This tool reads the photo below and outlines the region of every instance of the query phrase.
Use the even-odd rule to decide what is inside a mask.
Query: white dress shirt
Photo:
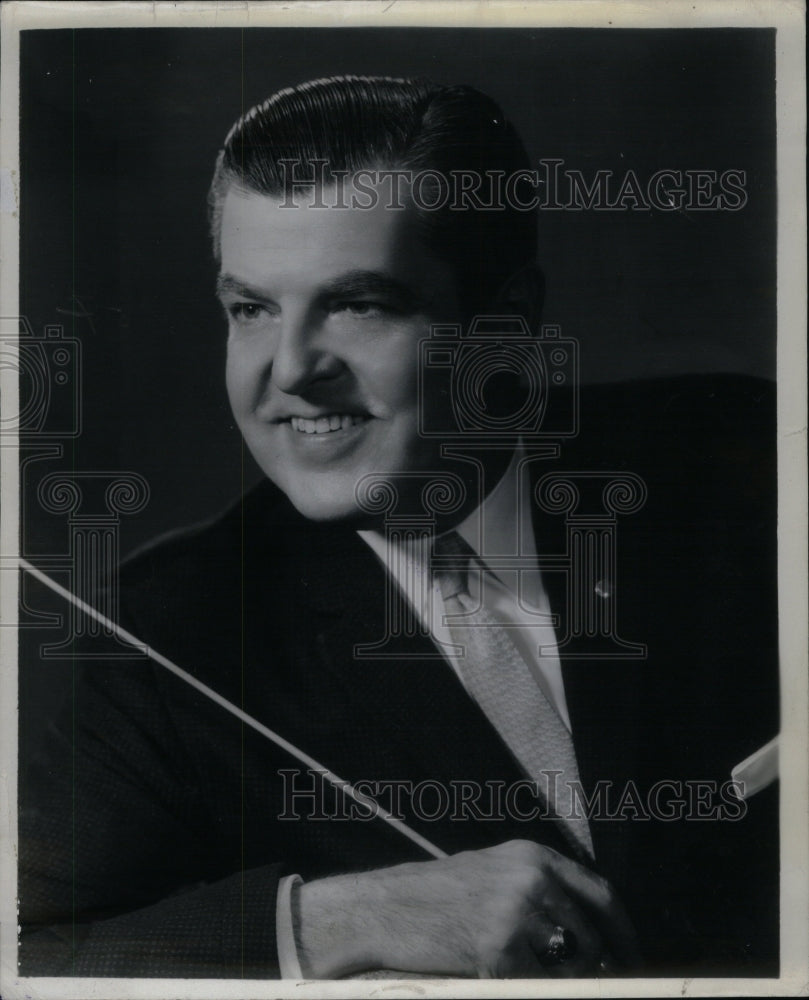
[[[469,568],[469,594],[477,600],[483,587],[483,604],[509,631],[510,636],[526,661],[537,684],[569,730],[571,729],[555,635],[550,622],[550,606],[536,561],[537,554],[531,514],[530,490],[522,447],[518,446],[505,473],[494,489],[455,529],[478,556],[478,566]],[[385,535],[376,531],[364,530],[358,532],[384,565],[421,622],[443,653],[452,640],[444,620],[444,606],[438,581],[430,576],[429,558],[432,538],[411,544],[394,559]],[[294,874],[283,879],[279,885],[276,912],[277,941],[281,978],[301,979],[302,974],[294,939],[291,902],[292,892],[301,880]],[[487,559],[515,556],[526,558],[526,569],[485,569]],[[460,677],[455,659],[449,654],[447,661]]]
[[[530,488],[527,478],[523,450],[518,448],[501,480],[485,499],[455,529],[480,559],[480,572],[469,572],[469,594],[478,601],[483,586],[485,607],[509,630],[510,636],[527,663],[538,685],[570,731],[571,726],[566,703],[555,634],[550,622],[550,606],[536,561],[537,552],[531,515]],[[359,535],[372,549],[395,579],[407,600],[441,649],[452,642],[444,620],[442,596],[438,582],[429,578],[429,550],[433,540],[426,538],[420,546],[412,544],[402,559],[392,559],[385,536],[377,531],[359,531]],[[528,568],[485,570],[486,560],[498,557],[522,556]],[[448,661],[458,673],[456,659],[449,655]]]

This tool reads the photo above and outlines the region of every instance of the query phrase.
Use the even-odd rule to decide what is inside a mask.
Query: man
[[[338,78],[281,91],[241,118],[227,138],[210,191],[219,298],[228,321],[227,385],[236,421],[267,480],[218,521],[164,542],[132,560],[121,574],[125,628],[334,774],[375,791],[433,856],[374,813],[348,809],[344,793],[193,687],[148,661],[84,665],[74,710],[57,729],[23,792],[21,878],[24,971],[35,974],[338,977],[375,969],[464,976],[655,974],[773,974],[777,966],[777,863],[774,786],[743,802],[730,786],[731,769],[775,735],[773,567],[768,564],[771,471],[765,462],[772,409],[757,380],[680,379],[582,392],[580,434],[562,447],[532,416],[508,424],[532,390],[515,357],[544,372],[554,354],[501,334],[491,340],[500,362],[477,373],[483,430],[463,434],[463,397],[452,379],[425,394],[423,343],[484,316],[537,333],[541,288],[525,150],[499,107],[472,89],[377,78]],[[559,487],[546,472],[638,493],[617,533],[601,518],[591,532],[559,538]],[[585,593],[606,620],[619,600],[618,626],[598,633],[615,641],[606,655],[569,647],[586,562],[564,547],[573,539],[617,548]],[[533,407],[547,418],[569,397],[542,383]],[[442,341],[444,366],[460,365],[463,340]],[[623,503],[612,499],[605,512],[611,524]],[[513,181],[508,198],[495,197],[504,178]]]

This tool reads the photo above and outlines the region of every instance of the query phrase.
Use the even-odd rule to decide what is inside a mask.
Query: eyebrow
[[[243,282],[232,275],[227,273],[221,273],[217,275],[216,284],[216,290],[217,296],[221,297],[225,294],[232,294],[243,297],[263,301],[269,301],[270,297],[263,291],[255,287]]]
[[[345,273],[325,283],[318,291],[318,298],[327,302],[339,299],[348,299],[363,295],[379,295],[395,300],[400,307],[414,309],[424,303],[409,285],[379,271],[357,269]],[[273,301],[267,292],[246,283],[228,273],[219,273],[216,282],[216,291],[218,296],[232,294],[263,302]]]
[[[339,276],[326,284],[320,292],[325,299],[346,299],[361,295],[378,295],[396,300],[400,306],[414,308],[420,304],[420,299],[411,287],[383,272],[367,270],[353,270]]]

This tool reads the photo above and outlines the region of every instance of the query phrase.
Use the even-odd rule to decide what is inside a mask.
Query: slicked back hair
[[[435,171],[447,177],[460,172],[474,172],[482,178],[478,196],[486,203],[493,203],[491,188],[493,171],[506,177],[530,168],[527,153],[516,131],[493,100],[469,86],[443,86],[421,79],[345,76],[315,80],[277,92],[242,116],[230,131],[219,154],[209,196],[209,216],[215,256],[219,258],[222,203],[231,186],[276,197],[289,195],[290,161],[296,162],[295,179],[312,174],[309,164],[325,160],[321,175],[328,182],[363,169]],[[536,259],[537,213],[511,206],[484,209],[473,207],[453,208],[451,202],[444,208],[428,209],[416,207],[425,243],[454,269],[458,293],[466,314],[485,310],[510,274]],[[525,179],[519,198],[524,203],[530,198]]]

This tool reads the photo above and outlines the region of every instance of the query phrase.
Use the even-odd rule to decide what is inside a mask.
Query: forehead
[[[421,237],[415,210],[410,206],[399,209],[388,208],[381,200],[372,207],[337,207],[338,198],[335,189],[323,189],[322,200],[326,207],[315,207],[304,197],[296,207],[282,207],[290,203],[284,196],[265,195],[231,186],[224,199],[221,216],[220,241],[222,271],[253,285],[282,284],[286,287],[302,289],[332,280],[347,272],[361,270],[385,272],[431,298],[435,296],[454,296],[454,281],[450,265],[433,254]],[[343,200],[350,204],[351,187],[347,184]]]

